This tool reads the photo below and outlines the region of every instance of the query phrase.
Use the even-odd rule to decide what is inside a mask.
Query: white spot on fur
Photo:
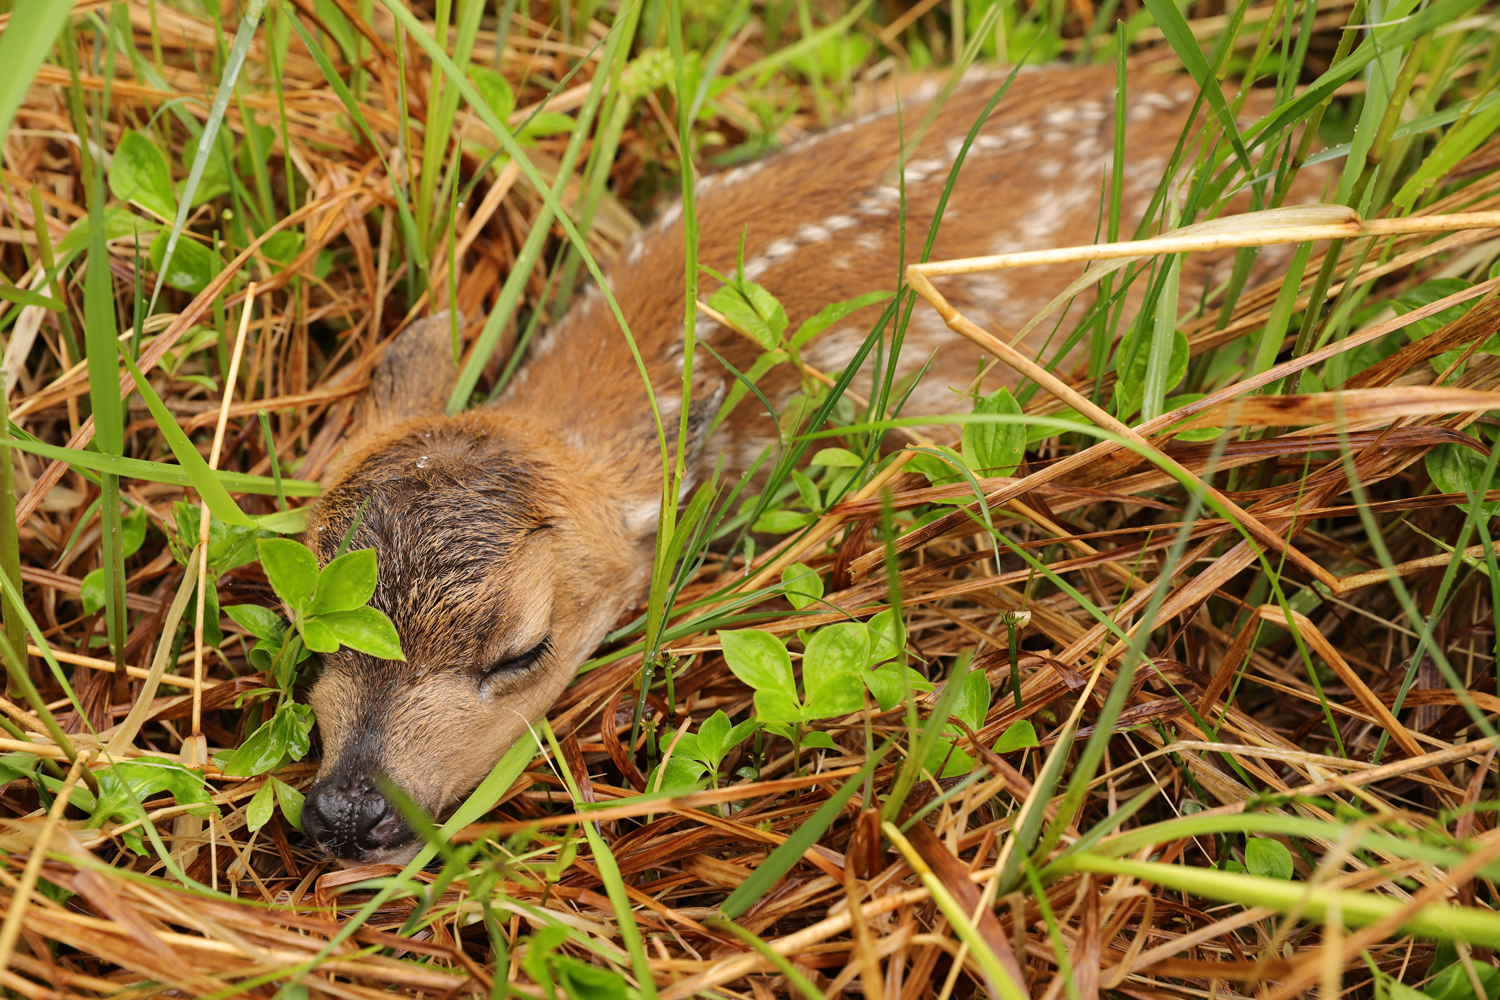
[[[834,215],[824,220],[822,226],[831,231],[840,231],[858,225],[858,221],[850,216],[844,215]]]
[[[666,229],[676,225],[680,219],[682,214],[682,207],[680,202],[675,202],[664,211],[657,221],[657,228],[662,229]]]
[[[807,243],[821,242],[829,239],[831,234],[827,227],[809,224],[805,224],[798,229],[794,238],[800,242]]]
[[[769,245],[764,252],[764,256],[772,260],[792,256],[797,251],[797,243],[791,239],[780,239]]]

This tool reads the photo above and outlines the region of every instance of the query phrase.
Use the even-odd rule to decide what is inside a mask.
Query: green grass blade
[[[186,469],[179,466],[80,449],[71,449],[38,441],[12,437],[0,440],[0,448],[13,448],[104,475],[197,488]],[[275,481],[270,477],[220,471],[215,470],[212,475],[229,491],[273,496],[277,493]],[[295,479],[281,479],[281,486],[287,496],[313,497],[320,493],[319,485],[311,481]]]
[[[175,220],[169,236],[150,302],[145,314],[152,315],[182,231],[193,211],[192,200],[209,158],[216,146],[216,139],[248,50],[268,0],[249,0],[242,17],[221,78],[220,84],[203,129],[195,158],[183,187]]]
[[[177,423],[158,394],[121,346],[119,353],[122,359],[164,437],[184,472],[215,518],[228,523],[251,527],[255,524],[235,503],[186,434]],[[273,489],[280,486],[277,476],[273,481]]]
[[[0,135],[8,135],[15,115],[27,93],[40,66],[52,49],[53,44],[72,11],[72,4],[67,0],[24,0],[13,5],[4,33],[0,37],[0,65],[6,68],[0,75]]]
[[[721,912],[731,920],[738,918],[778,882],[785,873],[817,842],[890,748],[888,743],[870,756],[857,774],[851,776],[810,818],[797,828],[787,840],[777,847],[756,867],[752,873],[720,906]]]
[[[1221,88],[1186,20],[1173,0],[1143,0],[1168,42],[1199,86],[1230,141],[1236,157],[1247,175],[1253,172],[1248,153]]]

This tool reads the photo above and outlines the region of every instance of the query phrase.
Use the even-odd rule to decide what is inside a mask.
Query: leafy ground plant
[[[780,439],[749,481],[712,483],[666,520],[646,616],[622,621],[555,708],[451,817],[408,816],[426,843],[404,869],[334,870],[295,830],[318,744],[304,691],[319,654],[400,657],[389,624],[365,607],[378,566],[357,550],[323,567],[292,540],[386,342],[411,319],[446,308],[476,321],[453,331],[460,408],[500,390],[582,283],[582,246],[608,259],[682,184],[884,103],[923,88],[940,93],[949,67],[973,62],[1002,80],[1023,60],[1178,74],[1201,111],[1136,224],[1120,208],[1126,147],[1100,139],[1109,179],[1089,196],[1100,240],[1129,240],[1287,204],[1313,168],[1329,205],[1394,225],[1500,208],[1500,55],[1493,2],[1291,3],[697,3],[114,0],[79,4],[1,1],[0,321],[8,418],[0,429],[0,584],[8,689],[0,743],[0,985],[22,997],[482,995],[500,998],[878,997],[1331,996],[1497,1000],[1496,686],[1497,254],[1493,228],[1381,234],[1116,261],[1079,276],[1068,305],[1036,321],[1047,346],[1020,367],[997,361],[1016,330],[1000,331],[943,423],[913,409],[912,345],[936,318],[892,266],[881,294],[795,315],[742,273],[663,276],[702,282],[702,306],[756,345],[737,398],[794,369],[799,393],[774,419]],[[874,314],[860,372],[814,369],[827,331]],[[1129,109],[1099,92],[1100,137]],[[929,234],[908,219],[905,259],[920,259]]]

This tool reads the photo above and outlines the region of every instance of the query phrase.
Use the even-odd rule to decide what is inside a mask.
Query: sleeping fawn
[[[448,418],[442,410],[455,378],[446,317],[417,323],[396,338],[371,383],[350,453],[326,485],[307,539],[325,563],[362,509],[351,546],[377,549],[380,584],[372,602],[391,617],[400,635],[406,662],[380,660],[345,648],[326,656],[311,698],[321,729],[323,759],[303,814],[306,829],[326,852],[345,865],[406,861],[420,845],[377,787],[382,774],[435,817],[449,813],[555,699],[647,582],[662,487],[659,448],[645,385],[599,289],[590,289],[537,345],[497,402]],[[916,259],[962,141],[1003,78],[967,81],[951,95],[897,172],[903,123],[910,143],[929,106],[917,100],[827,131],[767,159],[701,179],[696,186],[701,262],[723,274],[733,271],[743,235],[745,277],[763,285],[782,302],[793,326],[830,303],[897,287],[901,266]],[[1053,68],[1020,73],[971,146],[944,213],[932,257],[944,259],[1095,242],[1114,143],[1114,70]],[[668,425],[675,429],[683,358],[683,234],[676,205],[624,248],[607,278],[634,335]],[[1123,218],[1127,234],[1144,211],[1188,122],[1197,91],[1186,77],[1136,74],[1127,84]],[[716,429],[710,427],[730,377],[699,350],[689,419],[690,449],[709,470],[721,457],[729,474],[746,469],[775,436],[774,422],[752,396]],[[979,352],[919,305],[897,362],[898,377],[931,365],[905,406],[908,413],[943,412],[974,377]],[[968,317],[1005,331],[1018,328],[1081,270],[1060,266],[949,279],[943,291]],[[869,305],[821,334],[801,354],[810,366],[837,373],[856,354],[881,307]],[[762,348],[700,313],[695,336],[744,371]],[[799,387],[799,374],[775,369],[759,385],[771,402],[783,401]],[[1199,261],[1184,270],[1183,300],[1196,302],[1209,273]],[[1040,349],[1050,324],[1041,324],[1031,348]]]

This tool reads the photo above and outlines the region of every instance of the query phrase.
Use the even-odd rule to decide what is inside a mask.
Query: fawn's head
[[[349,864],[407,860],[418,850],[412,832],[379,790],[381,777],[394,783],[433,816],[449,813],[556,698],[635,593],[649,563],[657,487],[630,482],[585,441],[540,421],[485,408],[448,418],[440,411],[453,379],[445,315],[416,325],[397,338],[371,384],[357,447],[325,492],[307,539],[322,563],[329,561],[357,518],[350,547],[376,549],[380,579],[372,603],[391,618],[401,638],[406,662],[382,660],[346,648],[323,656],[323,671],[310,696],[322,733],[323,759],[303,814],[306,829],[329,854]]]

